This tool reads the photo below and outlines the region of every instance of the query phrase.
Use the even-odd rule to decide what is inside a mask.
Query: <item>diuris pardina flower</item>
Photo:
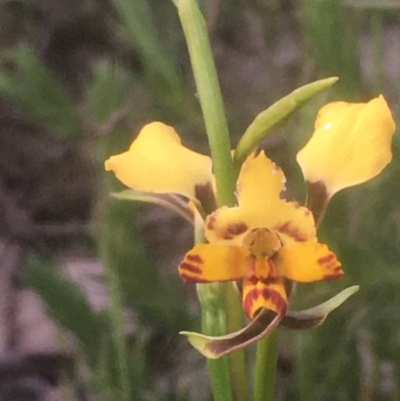
[[[299,282],[311,282],[340,278],[343,273],[335,256],[328,248],[317,241],[314,220],[310,211],[294,202],[286,202],[279,197],[284,188],[285,180],[282,171],[261,152],[257,157],[251,157],[245,162],[239,175],[237,192],[238,207],[221,207],[207,217],[205,227],[205,235],[209,243],[196,245],[185,257],[178,269],[183,279],[189,282],[242,281],[242,298],[244,310],[250,319],[254,318],[262,307],[283,316],[286,312],[287,306],[286,279]]]
[[[235,281],[240,283],[243,309],[254,324],[234,334],[221,337],[209,337],[193,333],[187,333],[192,344],[208,357],[218,357],[261,338],[280,322],[291,328],[310,328],[323,321],[326,315],[356,291],[355,287],[345,290],[320,307],[317,314],[314,307],[303,314],[294,312],[287,314],[288,298],[292,281],[306,283],[341,278],[343,272],[335,254],[317,240],[315,219],[319,218],[322,208],[337,190],[363,182],[377,175],[391,159],[390,144],[395,126],[386,103],[382,96],[366,104],[337,102],[326,105],[319,113],[312,138],[298,154],[298,161],[308,182],[311,211],[295,202],[287,202],[280,197],[286,183],[282,171],[261,152],[257,156],[251,155],[242,166],[237,183],[237,206],[215,208],[211,159],[185,148],[173,128],[159,122],[149,124],[144,127],[127,152],[109,158],[105,163],[106,171],[112,170],[120,181],[135,191],[154,194],[177,194],[193,201],[205,220],[204,229],[208,243],[198,244],[186,254],[179,266],[179,273],[185,282],[206,283],[221,281]],[[264,311],[272,313],[274,320],[264,318]]]

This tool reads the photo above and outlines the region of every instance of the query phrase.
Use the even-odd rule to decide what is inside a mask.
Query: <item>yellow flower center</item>
[[[275,278],[279,277],[279,273],[276,268],[271,259],[279,251],[282,246],[282,242],[277,234],[266,228],[259,228],[251,231],[244,237],[242,244],[243,247],[250,252],[254,259],[254,262],[248,274],[250,276],[254,276],[258,278]]]

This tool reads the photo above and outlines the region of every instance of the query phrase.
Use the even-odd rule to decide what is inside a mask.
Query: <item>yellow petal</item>
[[[250,277],[243,280],[243,293],[242,297],[243,307],[250,320],[254,318],[261,308],[267,309],[282,315],[286,314],[287,304],[287,297],[283,280],[279,278],[277,279],[268,279],[264,280],[253,277]]]
[[[179,272],[183,280],[187,282],[194,282],[198,283],[235,280],[242,278],[247,273],[250,268],[252,261],[250,254],[239,247],[235,246],[216,244],[198,244],[189,252],[185,256],[179,267]]]
[[[305,283],[326,280],[338,279],[342,277],[343,273],[341,266],[334,253],[330,251],[326,245],[318,243],[315,241],[302,242],[293,243],[283,246],[273,260],[274,263],[280,273],[291,280]]]
[[[341,189],[362,183],[378,175],[391,160],[391,142],[395,126],[390,110],[382,95],[366,103],[356,103],[336,102],[328,104],[320,110],[315,125],[315,130],[311,138],[304,148],[297,154],[297,160],[301,167],[306,180],[312,183],[323,182],[330,196]]]
[[[128,151],[111,157],[105,163],[105,170],[113,171],[118,179],[127,186],[138,191],[154,193],[177,193],[195,199],[197,189],[211,183],[212,177],[212,167],[210,158],[192,151],[181,145],[181,140],[173,128],[160,122],[155,122],[145,125]]]
[[[308,209],[299,206],[294,202],[287,202],[279,198],[280,194],[284,188],[285,178],[282,171],[261,152],[257,157],[251,157],[244,163],[238,179],[238,194],[239,206],[231,208],[222,207],[208,217],[206,224],[206,237],[211,242],[223,240],[227,241],[232,240],[239,245],[243,238],[243,234],[254,228],[266,228],[276,231],[284,241],[292,239],[296,241],[304,241],[315,236],[315,227],[313,218]]]

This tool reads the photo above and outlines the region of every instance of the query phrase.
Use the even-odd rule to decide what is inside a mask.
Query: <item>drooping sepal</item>
[[[183,200],[177,196],[173,194],[155,194],[137,191],[132,189],[128,189],[117,193],[113,193],[110,195],[119,200],[137,201],[142,202],[155,204],[164,207],[173,211],[177,213],[194,225],[194,214],[189,202]]]
[[[198,350],[201,354],[210,359],[217,359],[233,351],[243,348],[252,344],[269,334],[272,330],[278,326],[283,316],[266,309],[262,309],[256,317],[243,329],[233,333],[223,336],[209,336],[198,333],[182,331],[180,334],[186,335],[192,346]]]
[[[300,311],[291,311],[287,313],[280,323],[281,326],[294,330],[302,330],[314,328],[322,324],[328,315],[330,313],[342,304],[351,296],[359,290],[359,286],[356,285],[348,288],[342,291],[327,301],[312,308]]]

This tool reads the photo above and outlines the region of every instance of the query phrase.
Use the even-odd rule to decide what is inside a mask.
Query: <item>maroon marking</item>
[[[195,198],[200,201],[201,204],[203,208],[207,215],[212,213],[217,208],[215,196],[211,183],[212,182],[207,182],[209,183],[202,185],[198,185],[200,184],[195,185]]]
[[[338,272],[342,272],[341,266],[339,265],[337,265],[333,270],[333,271]]]
[[[335,256],[333,253],[330,253],[318,259],[317,262],[319,264],[327,264],[337,258]]]
[[[272,289],[265,288],[261,289],[254,288],[247,294],[243,301],[243,306],[246,313],[251,319],[259,311],[254,311],[253,316],[250,315],[253,303],[257,300],[260,296],[267,300],[269,300],[273,303],[280,314],[282,315],[286,314],[287,304],[286,300],[282,297],[280,293]]]
[[[202,270],[198,267],[189,263],[185,262],[182,262],[179,267],[180,269],[188,271],[195,274],[201,274],[202,272]]]
[[[249,276],[247,276],[246,279],[250,284],[256,285],[259,280],[258,278],[253,275]]]
[[[285,234],[291,237],[296,241],[299,242],[303,242],[307,241],[307,236],[304,235],[298,228],[291,226],[291,222],[285,222],[284,224],[274,227],[276,228],[274,229],[283,234]]]
[[[278,277],[269,276],[267,277],[259,278],[259,281],[268,286],[269,285],[275,283],[276,283],[276,278]]]
[[[327,201],[329,200],[329,196],[326,185],[323,181],[318,181],[313,183],[307,182],[308,195],[307,208],[310,209],[313,215],[315,222],[318,222],[325,209]]]
[[[215,226],[216,216],[215,218],[215,213],[214,213],[210,215],[209,215],[207,219],[207,228],[210,230],[214,230]]]
[[[341,273],[329,274],[323,276],[322,280],[325,281],[335,280],[340,279],[343,275],[344,274],[342,271]]]
[[[180,273],[180,275],[183,281],[189,283],[209,283],[210,281],[205,280],[205,279],[188,275],[184,273]]]
[[[187,256],[186,254],[186,259],[190,261],[190,262],[201,263],[199,264],[204,263],[204,261],[200,255],[198,255],[188,254]]]
[[[238,222],[240,223],[233,223],[228,225],[223,233],[222,237],[225,239],[232,239],[236,236],[241,234],[248,230],[248,226],[244,223],[242,222]]]
[[[274,290],[269,289],[265,288],[267,289],[263,289],[262,296],[267,299],[269,298],[274,305],[275,305],[277,310],[279,314],[283,315],[286,314],[287,303],[285,299],[282,297],[280,293]]]

